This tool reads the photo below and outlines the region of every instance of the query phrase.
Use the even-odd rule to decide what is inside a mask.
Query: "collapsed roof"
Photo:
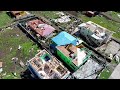
[[[73,76],[78,79],[95,79],[97,77],[97,73],[95,72],[102,70],[103,66],[102,68],[102,65],[101,65],[96,62],[91,58],[84,64],[86,65],[84,65],[77,70],[77,71],[73,73]]]
[[[92,37],[97,39],[100,40],[104,39],[106,34],[106,31],[109,31],[107,29],[97,24],[92,22],[93,21],[88,21],[88,22],[80,24],[79,27],[83,27],[86,28],[86,29],[91,31],[92,33],[91,37],[92,35]]]
[[[89,57],[91,56],[91,52],[87,51],[84,46],[84,48],[79,48],[71,44],[72,45],[61,46],[57,46],[57,49],[61,52],[66,56],[70,58],[71,58],[72,62],[73,63],[78,67],[84,63],[88,58]]]
[[[36,19],[37,20],[32,20],[27,22],[27,26],[29,27],[41,36],[45,37],[51,34],[55,29],[55,28],[45,23],[40,20]]]

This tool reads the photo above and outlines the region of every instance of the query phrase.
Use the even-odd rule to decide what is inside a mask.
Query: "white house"
[[[110,31],[103,27],[91,21],[88,21],[88,22],[80,24],[77,28],[78,28],[78,31],[74,33],[76,34],[74,35],[79,35],[79,34],[83,36],[83,38],[84,36],[88,43],[92,44],[90,45],[95,45],[99,46],[103,44],[103,43],[107,43],[111,37],[111,35]]]

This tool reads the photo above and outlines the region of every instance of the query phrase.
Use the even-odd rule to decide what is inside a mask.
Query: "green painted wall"
[[[78,67],[74,65],[71,61],[72,61],[72,59],[66,56],[61,52],[57,49],[57,52],[56,52],[59,57],[72,69],[75,71],[79,68]]]

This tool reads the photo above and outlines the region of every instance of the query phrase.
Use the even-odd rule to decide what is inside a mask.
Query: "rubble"
[[[116,62],[119,63],[120,61],[120,60],[119,56],[115,55],[115,57],[114,57]]]
[[[3,73],[3,76],[7,75],[6,74],[6,73],[7,72]]]
[[[55,14],[62,15],[66,15],[62,12],[59,12]]]
[[[61,18],[53,19],[54,22],[59,23],[66,23],[70,21],[71,21],[70,16],[68,15],[66,15],[62,12],[59,12],[55,14],[58,14],[60,17]]]
[[[110,76],[109,79],[120,79],[120,64],[118,64]]]
[[[16,72],[11,74],[15,75],[13,76],[17,76]]]
[[[120,51],[117,52],[119,53],[115,54],[120,58]]]
[[[14,28],[10,27],[6,27],[6,29],[8,29],[12,30]]]
[[[12,50],[12,48],[10,48],[10,53]]]
[[[12,60],[15,64],[17,63],[18,59],[17,57],[13,57]]]
[[[16,34],[17,37],[19,37],[19,34]]]
[[[20,59],[20,63],[19,63],[22,68],[25,66],[24,64]]]
[[[37,50],[37,52],[40,52],[42,50]]]
[[[114,55],[117,54],[118,50],[120,49],[120,45],[114,41],[111,41],[108,45],[105,51],[105,54],[110,55],[110,54]]]
[[[72,20],[69,18],[71,16],[62,16],[61,18],[55,19],[53,20],[57,23],[66,23]]]
[[[117,15],[120,19],[120,14],[118,14]]]
[[[18,50],[19,50],[23,47],[19,45]]]
[[[96,72],[102,70],[103,67],[99,64],[93,60],[91,59],[90,58],[87,62],[74,73],[73,72],[73,76],[77,78],[78,79],[95,79],[97,76]]]
[[[113,54],[110,54],[109,57],[112,61],[113,58]]]

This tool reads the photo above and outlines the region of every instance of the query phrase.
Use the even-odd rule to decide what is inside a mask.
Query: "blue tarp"
[[[52,37],[52,41],[56,43],[58,47],[59,46],[69,44],[71,44],[76,45],[77,41],[77,39],[68,33],[64,31],[62,31],[62,32],[53,38]]]

